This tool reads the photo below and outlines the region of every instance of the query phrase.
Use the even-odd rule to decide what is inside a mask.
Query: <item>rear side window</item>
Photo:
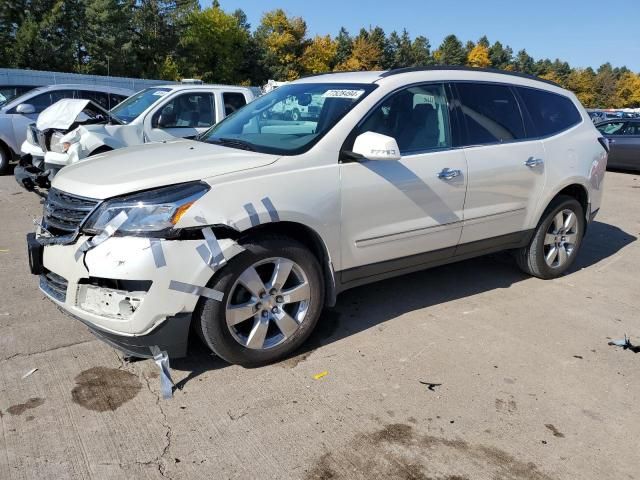
[[[225,109],[225,115],[229,115],[246,105],[246,99],[242,93],[234,92],[223,92],[223,98]]]
[[[573,103],[569,98],[553,93],[535,89],[523,87],[517,87],[518,92],[523,101],[525,106],[529,113],[539,136],[547,136],[556,134],[573,126],[581,122],[581,116]]]
[[[460,109],[467,127],[467,145],[479,145],[506,142],[525,138],[525,133],[523,121],[519,106],[512,91],[508,86],[488,84],[464,83],[457,83],[456,87],[460,98]]]
[[[109,99],[108,94],[102,92],[92,91],[83,91],[77,91],[78,98],[87,100],[91,100],[106,109],[110,109],[109,103]]]

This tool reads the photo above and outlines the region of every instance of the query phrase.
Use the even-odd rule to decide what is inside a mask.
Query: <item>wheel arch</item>
[[[337,291],[336,289],[335,274],[329,252],[325,243],[317,232],[311,228],[301,223],[290,221],[280,221],[261,224],[240,232],[228,226],[222,225],[212,226],[214,232],[217,238],[229,238],[236,240],[271,234],[286,236],[301,243],[309,249],[314,255],[322,267],[323,276],[325,283],[325,300],[324,302],[326,306],[334,306],[336,302]]]
[[[569,196],[577,200],[582,206],[585,217],[585,226],[588,225],[590,213],[589,208],[590,202],[589,189],[582,183],[580,181],[574,180],[560,187],[550,195],[542,205],[541,209],[538,213],[537,217],[538,223],[541,219],[543,214],[554,199],[561,195]]]

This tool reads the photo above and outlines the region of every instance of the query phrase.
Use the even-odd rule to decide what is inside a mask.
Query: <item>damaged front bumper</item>
[[[39,232],[28,239],[30,260],[33,273],[40,275],[40,290],[65,312],[84,323],[99,338],[132,356],[151,357],[150,346],[157,346],[173,357],[185,356],[192,314],[200,296],[168,288],[173,281],[191,285],[205,286],[214,272],[198,253],[197,248],[204,240],[172,240],[137,237],[111,237],[85,252],[78,253],[79,249],[90,237],[81,234],[67,239],[64,244],[57,244]],[[232,240],[219,240],[226,257],[237,245]],[[162,260],[157,259],[161,250]]]

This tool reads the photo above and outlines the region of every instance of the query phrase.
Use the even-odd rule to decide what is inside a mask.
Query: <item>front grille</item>
[[[47,230],[54,234],[59,234],[64,235],[74,232],[99,202],[99,200],[76,196],[65,193],[51,187],[44,205],[44,223]]]
[[[65,302],[68,283],[66,279],[52,272],[46,272],[40,276],[40,288],[47,294],[60,302]]]

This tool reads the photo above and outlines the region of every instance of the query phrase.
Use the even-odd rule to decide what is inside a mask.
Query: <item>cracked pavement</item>
[[[300,352],[281,363],[253,370],[224,364],[195,341],[189,358],[171,361],[172,375],[178,386],[172,400],[161,399],[158,369],[152,360],[126,362],[118,352],[96,340],[80,323],[62,314],[37,288],[37,279],[28,273],[25,238],[42,209],[37,196],[21,191],[11,176],[0,177],[0,479],[372,479],[591,479],[614,478],[639,479],[640,355],[606,344],[626,334],[640,343],[640,245],[640,175],[607,172],[603,209],[589,232],[573,272],[559,279],[546,282],[521,275],[508,255],[493,255],[402,277],[345,292],[334,309],[324,312],[317,332]],[[329,374],[317,380],[313,376],[326,370]],[[21,377],[35,367],[37,371],[25,379]]]

